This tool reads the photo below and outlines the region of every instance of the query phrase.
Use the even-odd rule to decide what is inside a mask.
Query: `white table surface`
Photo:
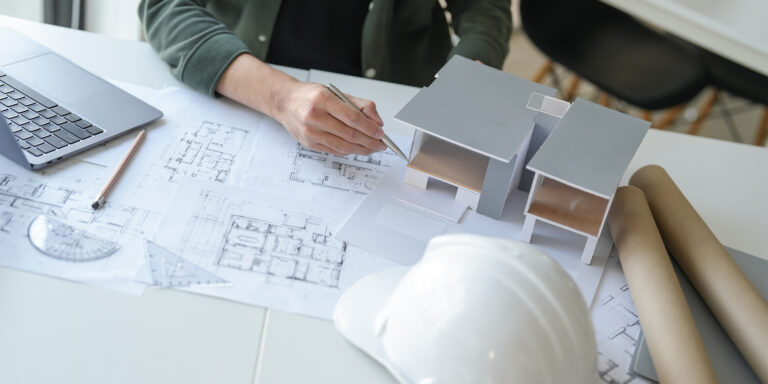
[[[347,343],[334,329],[331,322],[170,290],[150,290],[142,297],[130,296],[98,288],[0,267],[0,383],[228,383],[394,383],[381,367]],[[768,259],[768,149],[652,130],[651,129],[630,166],[628,174],[645,164],[656,163],[664,165],[718,237],[727,245]],[[104,77],[156,88],[179,84],[170,74],[167,67],[146,43],[132,42],[0,16],[0,25],[16,28],[89,70]]]
[[[768,75],[768,13],[768,1],[764,0],[600,0],[648,23],[656,26],[704,48],[763,74]]]

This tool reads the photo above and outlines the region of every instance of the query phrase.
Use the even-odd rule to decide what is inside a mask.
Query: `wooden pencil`
[[[104,205],[106,197],[116,183],[120,175],[132,158],[146,135],[146,129],[142,129],[137,136],[126,154],[99,194],[91,205],[94,210],[98,209]]]

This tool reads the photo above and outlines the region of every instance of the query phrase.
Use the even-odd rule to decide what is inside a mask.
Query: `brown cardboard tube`
[[[661,383],[718,383],[717,378],[676,276],[651,212],[642,191],[634,187],[620,187],[616,193],[607,221],[612,236],[636,307],[653,362]]]
[[[768,383],[768,305],[727,252],[663,168],[655,165],[649,165],[638,170],[630,180],[630,184],[639,188],[644,192],[664,242],[671,253],[747,362],[762,382]]]

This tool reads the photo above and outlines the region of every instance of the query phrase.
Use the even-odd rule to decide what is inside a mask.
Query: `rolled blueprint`
[[[634,187],[621,187],[616,193],[607,221],[612,236],[634,301],[653,361],[661,383],[718,383],[717,378],[691,313],[652,215],[642,191]]]
[[[705,302],[748,363],[762,382],[768,383],[768,305],[727,252],[663,168],[653,165],[640,168],[631,178],[630,184],[639,188],[645,193],[647,200],[665,244]]]

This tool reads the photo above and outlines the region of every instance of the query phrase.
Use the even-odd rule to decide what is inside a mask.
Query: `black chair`
[[[524,29],[531,41],[546,55],[578,76],[589,81],[604,91],[635,106],[648,110],[657,110],[675,107],[673,115],[665,118],[665,126],[682,110],[682,105],[697,95],[706,84],[706,74],[698,48],[675,38],[655,32],[631,17],[597,0],[520,0],[520,13]]]
[[[698,118],[689,127],[687,133],[694,134],[698,133],[702,122],[709,114],[712,107],[719,99],[719,89],[736,96],[764,106],[763,114],[758,126],[757,131],[752,143],[756,145],[763,146],[768,136],[768,77],[722,57],[710,52],[702,51],[709,82],[715,89],[705,100],[699,110]],[[724,113],[725,121],[735,139],[742,141],[726,109],[722,108],[720,112]]]

